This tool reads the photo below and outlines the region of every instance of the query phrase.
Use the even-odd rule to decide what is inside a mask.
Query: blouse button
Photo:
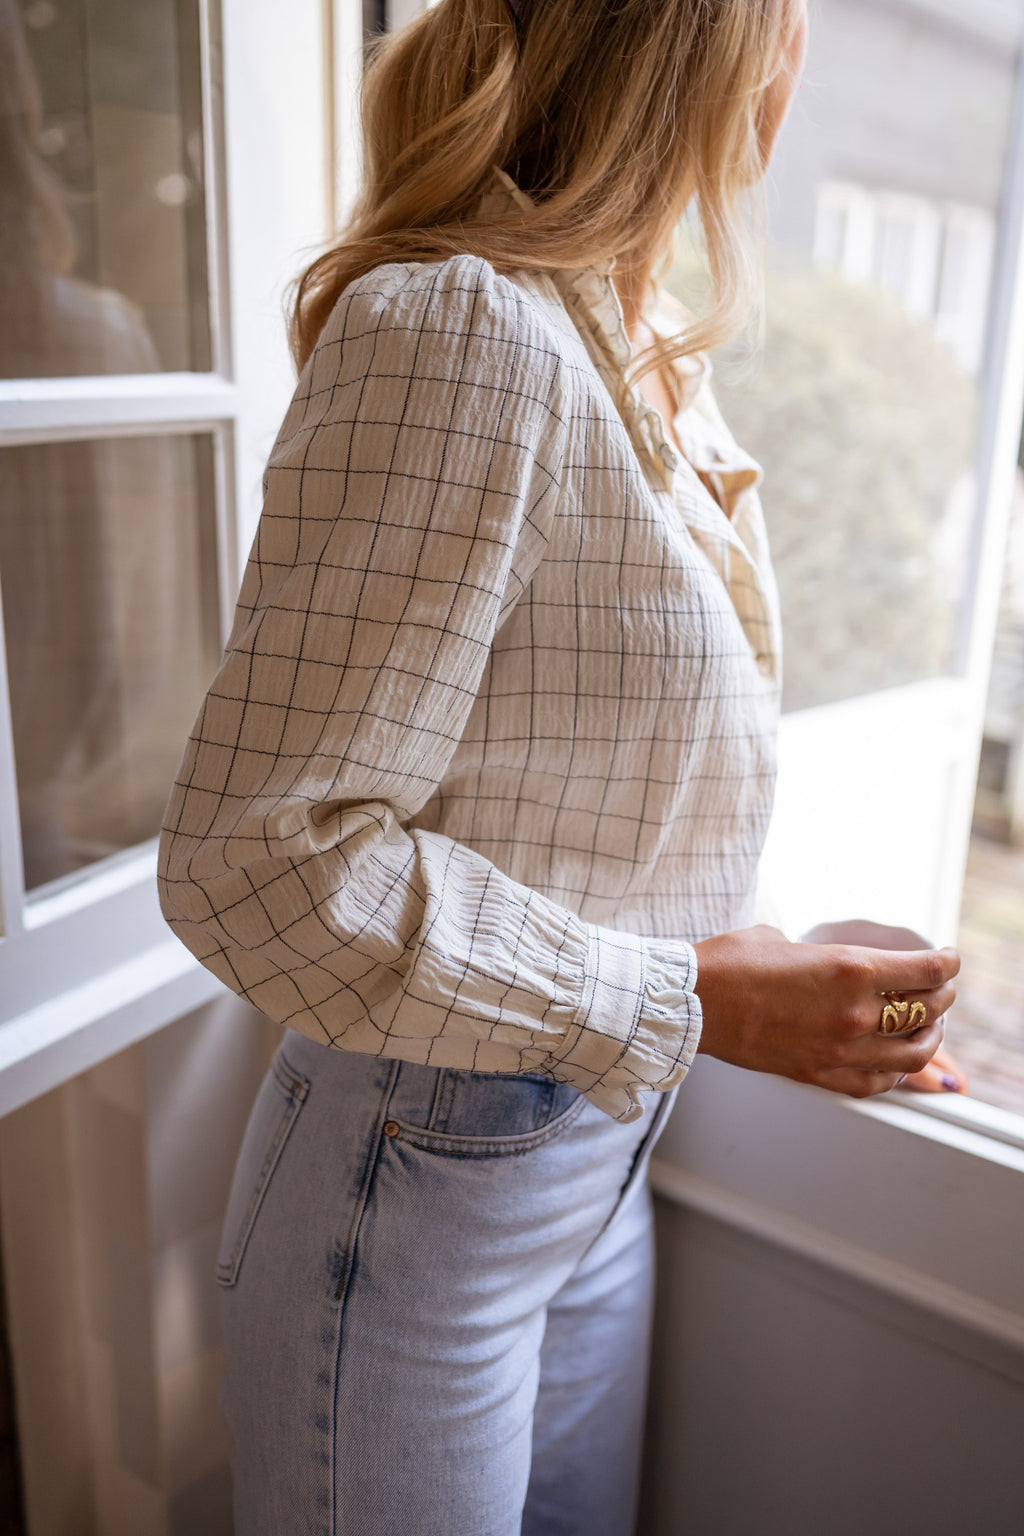
[[[393,1138],[398,1136],[400,1128],[398,1123],[393,1120],[389,1120],[383,1125],[384,1134],[389,1137]]]

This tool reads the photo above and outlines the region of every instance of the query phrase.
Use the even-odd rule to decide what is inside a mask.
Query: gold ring
[[[912,1004],[899,992],[888,992],[882,994],[887,1000],[882,1012],[878,1033],[890,1035],[916,1032],[926,1023],[927,1011],[923,1002],[916,1000]]]

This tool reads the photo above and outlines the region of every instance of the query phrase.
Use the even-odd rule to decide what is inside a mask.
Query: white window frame
[[[327,112],[332,11],[326,0],[293,0],[285,21],[275,0],[199,0],[207,223],[213,366],[211,373],[0,381],[0,448],[30,442],[170,432],[210,432],[214,434],[221,627],[230,622],[240,569],[258,516],[263,465],[294,385],[281,312],[285,286],[327,231],[333,203],[333,148]],[[220,993],[220,986],[169,933],[157,906],[154,841],[101,862],[60,885],[25,898],[11,726],[6,706],[0,709],[0,1109],[4,1114]],[[311,75],[310,61],[325,60],[324,73]]]

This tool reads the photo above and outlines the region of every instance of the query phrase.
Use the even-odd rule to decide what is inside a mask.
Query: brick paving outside
[[[976,834],[971,841],[966,875],[959,939],[962,961],[957,1003],[947,1022],[946,1044],[970,1076],[970,1095],[993,1105],[1024,1114],[1024,847],[1012,847]]]

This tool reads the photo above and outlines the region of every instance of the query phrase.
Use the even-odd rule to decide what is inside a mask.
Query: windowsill
[[[38,893],[30,892],[26,901],[24,923],[27,930],[40,929],[155,878],[156,862],[156,838],[108,857],[93,866],[88,866],[39,889]]]
[[[168,936],[165,941],[0,1025],[0,1115],[8,1113],[225,992],[220,981],[203,969],[175,938]]]
[[[899,1106],[1015,1148],[1024,1150],[1024,1114],[997,1107],[963,1094],[923,1094],[898,1090],[876,1103],[867,1101],[855,1107],[871,1113],[884,1108],[886,1103]]]
[[[653,1187],[666,1198],[838,1270],[1017,1351],[1024,1352],[1024,1277],[1019,1260],[1019,1215],[1024,1163],[1024,1126],[1017,1117],[967,1099],[923,1104],[925,1096],[909,1093],[858,1102],[762,1074],[742,1072],[702,1056],[684,1085],[652,1164]]]

